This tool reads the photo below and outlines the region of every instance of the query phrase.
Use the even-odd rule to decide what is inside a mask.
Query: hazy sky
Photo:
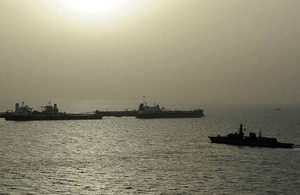
[[[141,1],[137,0],[117,1],[73,0],[50,1],[44,0],[0,0],[0,83],[1,99],[40,99],[46,102],[50,99],[63,100],[75,99],[86,100],[141,100],[145,95],[149,102],[214,103],[265,104],[300,104],[300,0],[294,0],[204,0],[149,0]]]

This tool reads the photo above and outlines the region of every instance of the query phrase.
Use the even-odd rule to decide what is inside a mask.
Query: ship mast
[[[239,135],[243,136],[244,135],[243,130],[243,126],[244,125],[240,124]]]
[[[145,100],[145,96],[143,96],[143,103],[145,107],[147,104],[147,102]]]

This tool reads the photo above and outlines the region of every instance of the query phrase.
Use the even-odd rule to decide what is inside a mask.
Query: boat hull
[[[203,113],[204,112],[191,112],[177,111],[179,112],[173,111],[175,112],[163,112],[155,113],[139,114],[139,113],[135,116],[138,118],[143,119],[147,119],[164,118],[200,118],[204,116]]]
[[[65,115],[36,115],[27,116],[17,115],[13,115],[5,116],[5,120],[12,121],[31,121],[50,120],[97,120],[102,119],[102,115],[97,114],[91,115],[70,114],[69,114],[65,114]]]
[[[277,142],[277,143],[259,142],[260,141],[254,142],[250,141],[238,140],[232,140],[225,137],[209,137],[212,143],[226,144],[233,145],[244,146],[261,147],[278,148],[293,148],[293,145],[295,144],[289,143],[283,143]]]

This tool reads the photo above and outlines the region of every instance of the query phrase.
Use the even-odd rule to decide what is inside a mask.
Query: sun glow
[[[63,15],[81,20],[87,21],[91,21],[95,20],[97,21],[101,20],[102,21],[115,18],[121,17],[126,15],[130,12],[138,10],[147,0],[143,1],[139,0],[51,0],[53,1],[48,1],[49,5],[50,5],[56,10],[60,11]]]
[[[131,1],[109,0],[64,0],[62,2],[64,6],[74,12],[77,12],[78,14],[87,15],[103,15],[112,14],[121,10],[127,7],[130,2]]]

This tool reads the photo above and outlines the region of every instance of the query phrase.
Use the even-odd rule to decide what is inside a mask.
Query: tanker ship
[[[54,106],[51,106],[49,101],[49,105],[43,106],[42,107],[42,111],[36,111],[31,108],[27,105],[24,105],[24,102],[22,102],[22,106],[19,106],[19,103],[16,103],[15,107],[15,111],[8,111],[5,115],[5,120],[14,121],[23,121],[44,120],[91,120],[102,119],[102,116],[100,111],[96,110],[95,112],[91,113],[82,113],[74,114],[62,112],[59,112],[58,107],[57,109],[57,104],[54,104]]]
[[[143,103],[140,104],[136,117],[141,119],[162,118],[201,118],[203,115],[204,117],[203,110],[201,109],[192,110],[188,111],[172,111],[166,110],[163,106],[162,108],[158,105],[151,106],[147,106],[147,104],[144,100]]]

